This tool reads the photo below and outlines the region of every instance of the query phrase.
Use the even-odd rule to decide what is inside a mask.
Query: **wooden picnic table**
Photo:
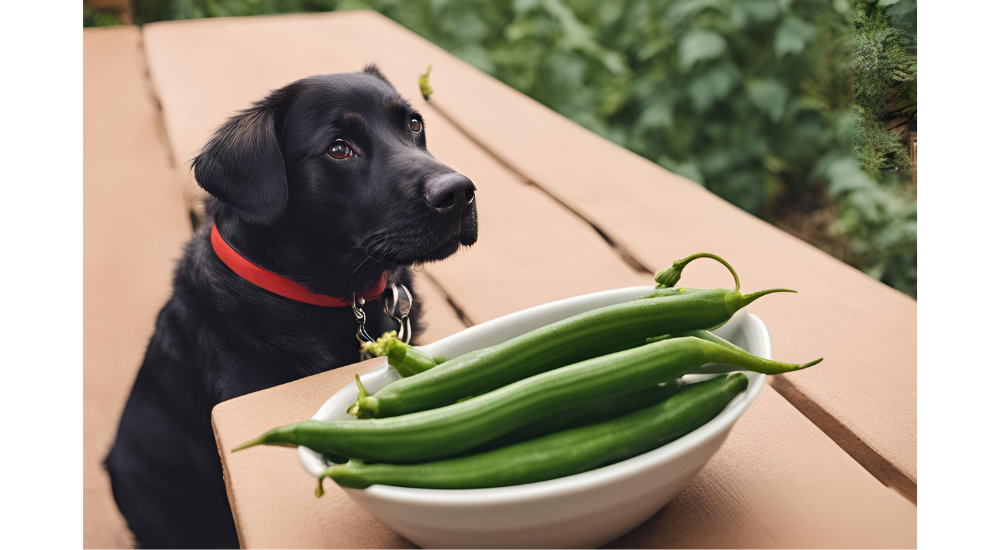
[[[651,282],[651,273],[688,253],[705,250],[725,256],[739,269],[745,289],[780,286],[798,289],[799,295],[775,295],[750,306],[770,327],[777,358],[795,361],[825,356],[822,366],[773,379],[735,427],[725,445],[680,495],[649,521],[611,545],[621,547],[911,547],[916,546],[916,301],[736,208],[698,186],[586,130],[470,66],[390,20],[370,12],[338,12],[329,14],[223,19],[157,23],[138,30],[85,32],[85,49],[112,48],[114,39],[142,60],[119,71],[148,70],[150,92],[159,106],[177,194],[200,196],[187,163],[224,119],[270,90],[310,74],[355,71],[373,61],[425,117],[430,152],[476,182],[480,220],[480,242],[451,259],[425,266],[417,275],[415,291],[426,301],[427,342],[524,307],[588,292]],[[221,403],[212,414],[239,536],[243,547],[409,547],[337,489],[318,500],[311,494],[315,481],[302,470],[294,450],[267,448],[231,456],[233,445],[270,427],[310,417],[333,392],[372,364],[361,363]],[[701,286],[727,286],[727,274],[707,263],[691,265],[684,278]],[[427,102],[419,94],[416,77],[432,64],[435,95]]]

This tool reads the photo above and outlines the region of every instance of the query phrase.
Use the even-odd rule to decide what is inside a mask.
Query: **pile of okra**
[[[822,360],[797,365],[757,357],[709,332],[727,322],[736,312],[764,295],[793,290],[771,289],[743,295],[735,269],[715,254],[699,253],[676,261],[657,275],[654,293],[636,300],[592,310],[531,331],[500,344],[452,358],[432,357],[387,333],[364,349],[374,355],[382,355],[404,377],[369,395],[358,378],[359,397],[349,410],[359,420],[331,421],[308,420],[276,428],[234,449],[239,450],[258,445],[305,446],[324,455],[331,465],[320,476],[316,494],[323,495],[323,480],[330,477],[343,487],[365,488],[374,484],[441,489],[489,488],[537,482],[591,470],[651,451],[710,422],[749,384],[741,370],[773,375],[803,369]],[[677,286],[684,267],[697,258],[711,258],[730,269],[736,289],[697,289]],[[681,377],[709,363],[719,375],[691,384]]]

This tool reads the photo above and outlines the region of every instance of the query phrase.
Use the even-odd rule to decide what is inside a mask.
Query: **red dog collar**
[[[213,249],[222,262],[240,277],[254,285],[286,298],[300,302],[325,307],[347,307],[351,305],[351,299],[318,294],[311,292],[303,285],[283,276],[279,275],[256,264],[243,256],[228,244],[218,230],[214,223],[211,230],[211,242]],[[380,282],[362,296],[367,300],[372,300],[381,296],[387,285],[386,273],[383,272]]]

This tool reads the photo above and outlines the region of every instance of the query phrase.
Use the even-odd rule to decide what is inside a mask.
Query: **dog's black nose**
[[[442,213],[465,210],[474,200],[476,188],[470,179],[459,173],[450,173],[430,179],[425,186],[424,195],[427,201],[437,210]]]

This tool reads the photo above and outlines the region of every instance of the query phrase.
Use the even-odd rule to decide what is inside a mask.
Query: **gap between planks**
[[[416,272],[420,272],[429,283],[434,286],[441,295],[443,295],[447,303],[461,323],[467,328],[474,326],[476,323],[470,319],[464,311],[455,301],[439,281],[432,275],[421,268],[413,270]]]
[[[188,216],[192,235],[198,230],[203,220],[203,208],[199,209],[196,203],[200,199],[188,191],[186,182],[178,176],[178,165],[176,155],[172,148],[168,128],[166,123],[163,104],[158,94],[152,80],[150,65],[145,48],[145,36],[142,25],[139,25],[140,36],[138,45],[143,63],[143,76],[147,92],[155,107],[155,125],[157,135],[162,144],[167,156],[168,165],[182,187],[188,212]]]
[[[768,377],[772,388],[840,447],[853,459],[874,477],[887,486],[897,492],[915,505],[917,504],[917,482],[902,472],[880,453],[858,437],[842,422],[805,395],[783,375]]]

